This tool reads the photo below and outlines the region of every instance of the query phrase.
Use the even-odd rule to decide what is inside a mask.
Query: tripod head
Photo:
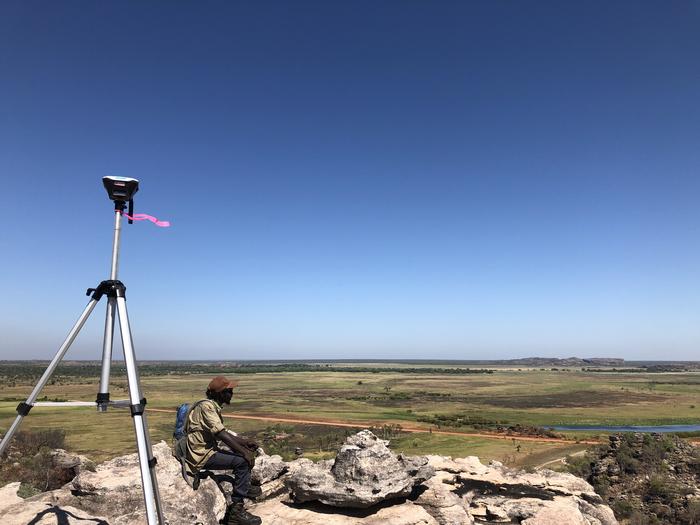
[[[137,179],[114,176],[106,176],[102,178],[103,184],[108,194],[109,198],[115,202],[115,210],[121,211],[125,211],[127,200],[129,204],[128,215],[133,217],[133,207],[134,209],[133,196],[138,190],[139,181]],[[131,224],[134,222],[130,218],[127,223]]]
[[[125,202],[133,199],[133,196],[138,190],[139,181],[137,179],[113,176],[105,176],[102,180],[109,197],[111,200]]]

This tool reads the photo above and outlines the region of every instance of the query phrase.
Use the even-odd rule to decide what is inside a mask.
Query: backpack
[[[208,401],[208,399],[202,399],[191,405],[188,403],[184,403],[178,406],[176,413],[175,427],[174,428],[173,437],[176,442],[182,439],[180,438],[186,437],[188,430],[188,418],[191,411],[197,406],[203,402]]]
[[[190,409],[190,403],[184,403],[178,406],[176,416],[175,426],[173,434],[173,439],[178,440],[186,435],[185,427],[187,419]]]
[[[188,403],[184,403],[177,407],[175,426],[173,434],[172,455],[178,460],[181,466],[181,473],[186,482],[196,491],[199,485],[199,477],[197,472],[193,472],[193,476],[188,475],[186,461],[188,423],[190,411],[201,403],[208,400],[204,399],[197,402],[191,405]],[[195,479],[190,479],[191,476]]]

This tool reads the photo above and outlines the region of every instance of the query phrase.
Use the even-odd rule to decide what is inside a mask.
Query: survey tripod
[[[88,289],[87,294],[90,300],[53,359],[27,399],[18,405],[16,418],[0,443],[0,456],[4,453],[22,421],[34,406],[95,406],[99,412],[105,412],[108,407],[121,407],[130,409],[135,431],[138,454],[148,525],[165,525],[155,469],[156,463],[152,450],[145,411],[146,399],[142,397],[126,303],[125,286],[117,277],[122,216],[129,202],[129,213],[133,216],[133,196],[138,190],[138,180],[119,177],[103,177],[103,183],[114,206],[115,221],[110,275],[109,280],[102,281],[97,287]],[[66,402],[36,402],[38,397],[103,295],[107,298],[101,373],[99,388],[95,402],[70,401]],[[110,400],[109,383],[116,313],[118,318],[128,381],[129,400]]]

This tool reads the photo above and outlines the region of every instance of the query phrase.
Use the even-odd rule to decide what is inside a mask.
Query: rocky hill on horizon
[[[623,366],[626,361],[622,358],[607,358],[603,357],[597,358],[585,358],[573,357],[563,358],[541,357],[529,357],[523,358],[489,361],[493,364],[504,365],[511,365],[532,366],[536,367],[547,366],[571,367],[582,366],[601,366],[606,367]]]

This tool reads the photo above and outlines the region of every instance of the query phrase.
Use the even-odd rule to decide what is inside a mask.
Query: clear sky
[[[167,2],[163,1],[42,2],[21,0],[0,4],[0,169],[3,219],[0,228],[0,358],[51,358],[86,303],[85,289],[108,277],[113,217],[100,177],[113,174],[141,179],[136,209],[173,222],[169,230],[141,222],[125,228],[119,277],[125,282],[137,357],[144,359],[413,358],[479,359],[531,356],[616,356],[631,359],[697,359],[700,353],[700,1],[480,1]],[[100,359],[104,299],[67,357]]]

